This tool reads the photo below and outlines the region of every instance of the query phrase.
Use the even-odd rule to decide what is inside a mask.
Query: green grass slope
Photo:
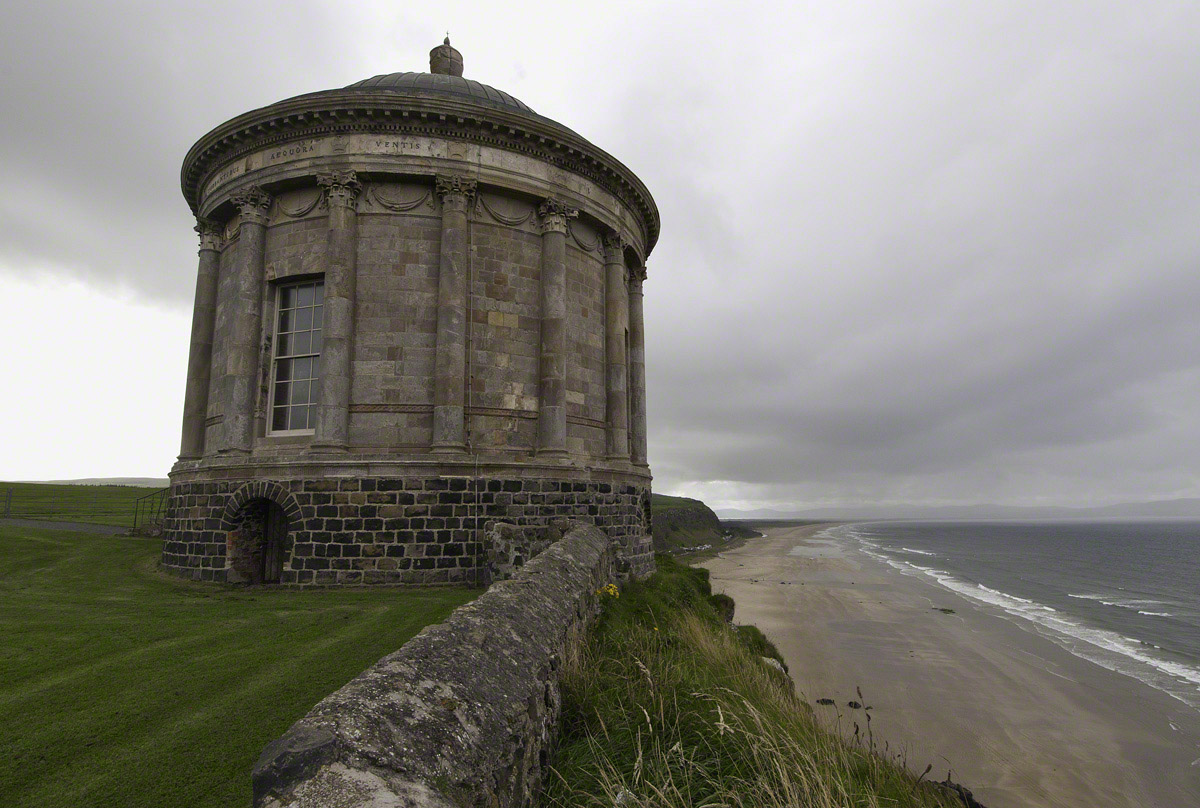
[[[319,700],[478,593],[464,590],[252,590],[186,583],[157,572],[158,540],[99,536],[53,530],[0,526],[0,745],[0,806],[78,806],[167,807],[249,806],[250,770],[262,749]]]
[[[85,485],[0,482],[0,515],[20,518],[101,524],[123,527],[132,527],[136,500],[154,492],[154,488],[126,485]]]
[[[728,604],[713,601],[705,570],[686,567],[667,557],[658,556],[658,571],[649,580],[627,584],[618,597],[609,599],[578,656],[565,664],[562,733],[541,803],[542,807],[648,808],[828,806],[953,806],[961,803],[877,753],[864,730],[858,743],[849,742],[816,720],[811,709],[798,698],[788,677],[762,660],[779,656],[761,633],[747,627],[736,629],[720,618]]]

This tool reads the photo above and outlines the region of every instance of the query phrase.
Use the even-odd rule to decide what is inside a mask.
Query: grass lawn
[[[134,501],[159,489],[135,486],[111,485],[68,485],[8,482],[0,482],[0,516],[5,516],[6,505],[11,504],[11,517],[20,518],[83,522],[124,527],[133,527]]]
[[[323,697],[479,592],[457,589],[405,590],[355,589],[301,591],[237,589],[178,581],[155,570],[160,541],[0,525],[0,727],[0,805],[33,808],[55,806],[189,807],[250,805],[250,771],[262,748]]]

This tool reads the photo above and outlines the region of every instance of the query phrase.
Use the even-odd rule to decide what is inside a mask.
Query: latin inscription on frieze
[[[369,144],[370,148],[368,153],[417,153],[432,154],[434,150],[434,142],[427,140],[404,138],[390,138],[388,139],[375,139]]]
[[[408,155],[424,157],[446,157],[446,142],[420,137],[390,137],[375,135],[340,135],[335,137],[315,138],[291,142],[256,152],[220,170],[206,185],[204,190],[205,196],[211,193],[219,186],[250,171],[333,154],[392,155]]]
[[[312,156],[316,155],[318,140],[312,139],[301,142],[291,143],[270,151],[263,155],[263,165],[271,165],[279,162],[307,156]]]
[[[208,184],[208,188],[210,189],[228,180],[241,175],[245,169],[244,161],[239,161],[219,171]]]

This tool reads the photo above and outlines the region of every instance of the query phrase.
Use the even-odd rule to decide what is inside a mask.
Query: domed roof
[[[527,105],[509,94],[477,81],[447,74],[414,72],[398,72],[389,74],[382,74],[350,84],[344,90],[391,91],[408,95],[418,94],[445,95],[464,97],[475,102],[532,115],[538,114]]]

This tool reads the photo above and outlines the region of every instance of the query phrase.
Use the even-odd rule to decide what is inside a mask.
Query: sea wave
[[[900,551],[919,555],[932,557],[936,557],[936,553],[929,552],[911,548],[905,547],[900,547]]]
[[[1146,616],[1173,617],[1173,613],[1149,610],[1144,607],[1159,607],[1171,605],[1164,601],[1149,599],[1108,599],[1114,597],[1109,595],[1087,594],[1067,594],[1072,598],[1094,601],[1106,606],[1130,610]]]
[[[1151,644],[1104,629],[1095,628],[1061,613],[1050,606],[979,584],[962,580],[943,570],[895,560],[864,548],[864,553],[899,570],[929,577],[945,588],[971,600],[999,608],[1007,614],[1032,624],[1044,634],[1075,655],[1114,671],[1131,676],[1182,701],[1200,710],[1200,668],[1163,658],[1147,652],[1146,647],[1158,648]],[[1071,595],[1075,597],[1105,603],[1100,596]],[[1152,616],[1169,616],[1164,613]]]

